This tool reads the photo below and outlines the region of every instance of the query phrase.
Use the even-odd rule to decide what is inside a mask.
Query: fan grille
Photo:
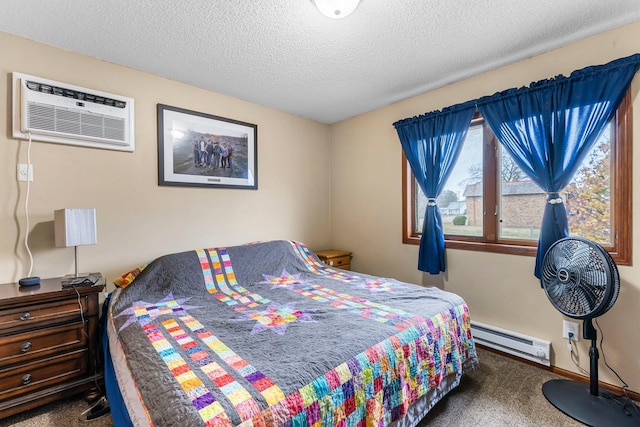
[[[617,269],[609,254],[600,245],[583,238],[572,237],[559,240],[551,246],[544,257],[541,282],[549,300],[559,311],[568,316],[579,319],[597,317],[609,310],[617,298],[619,287],[619,278]]]

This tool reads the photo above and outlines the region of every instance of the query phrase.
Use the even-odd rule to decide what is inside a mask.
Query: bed
[[[329,267],[321,262],[309,248],[295,241],[272,241],[229,247],[202,249],[163,256],[119,278],[104,310],[105,383],[115,425],[156,426],[387,426],[413,427],[447,393],[458,385],[463,373],[474,369],[478,362],[470,327],[469,311],[463,299],[453,293]]]

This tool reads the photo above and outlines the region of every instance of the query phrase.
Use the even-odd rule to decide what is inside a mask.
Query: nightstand
[[[316,251],[316,254],[325,264],[342,269],[346,270],[350,270],[350,263],[352,256],[352,252],[346,251],[336,250],[331,249],[327,250]]]
[[[16,283],[0,284],[0,419],[69,396],[94,388],[103,377],[98,361],[100,356],[98,328],[99,316],[99,294],[105,286],[105,280],[103,276],[94,284],[62,289],[61,278],[44,279],[39,286],[21,287]]]

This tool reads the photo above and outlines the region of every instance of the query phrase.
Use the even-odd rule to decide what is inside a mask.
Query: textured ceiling
[[[322,16],[308,0],[1,0],[0,30],[242,99],[327,123],[333,123],[572,42],[640,19],[640,0],[464,0],[363,0],[357,10],[347,18],[335,20]]]

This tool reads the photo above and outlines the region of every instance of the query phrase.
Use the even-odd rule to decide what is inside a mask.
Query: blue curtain
[[[453,168],[461,150],[464,139],[476,108],[475,102],[471,101],[442,110],[403,120],[394,123],[405,155],[418,184],[424,194],[428,198],[419,250],[418,269],[433,274],[438,274],[445,270],[445,246],[441,215],[436,200]]]
[[[478,100],[478,108],[500,142],[522,170],[548,194],[543,216],[534,273],[539,279],[542,260],[549,247],[556,241],[569,235],[568,223],[566,211],[558,192],[568,185],[577,169],[606,125],[611,120],[640,64],[640,53],[604,65],[588,67],[574,72],[568,77],[562,76],[534,83],[525,88],[508,90]]]

